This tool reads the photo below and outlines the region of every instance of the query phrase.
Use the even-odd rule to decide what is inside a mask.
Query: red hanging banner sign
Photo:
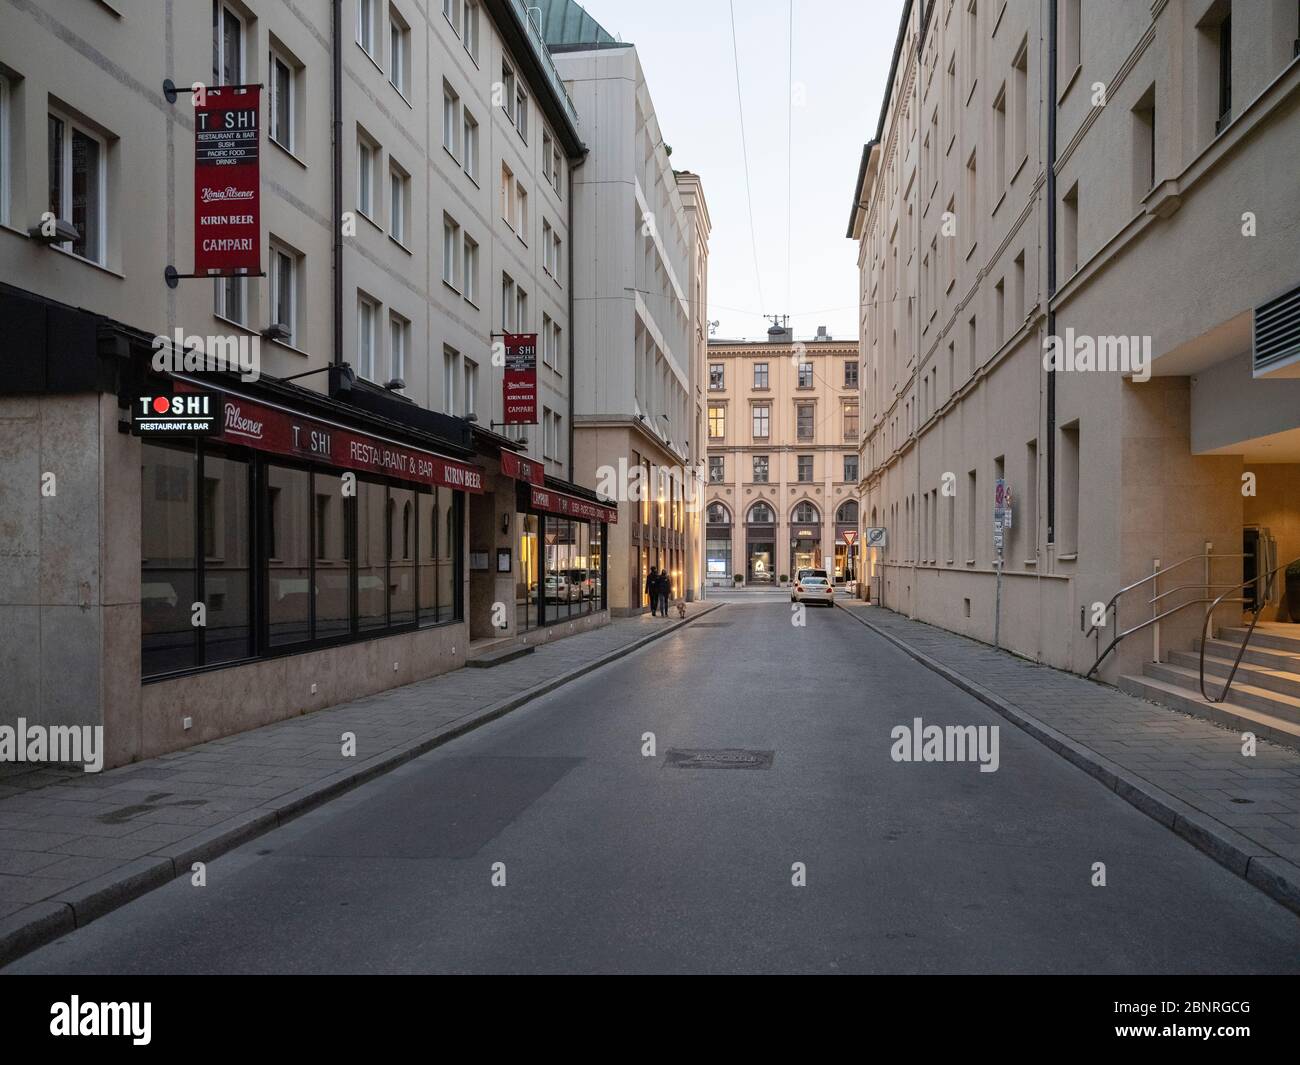
[[[550,489],[543,489],[533,485],[530,490],[530,500],[533,509],[572,518],[593,521],[601,521],[613,524],[617,523],[617,512],[616,508],[592,502]]]
[[[195,103],[195,221],[194,272],[198,274],[227,275],[260,273],[260,87],[228,87],[202,89]]]
[[[504,335],[505,365],[503,377],[503,398],[504,424],[537,424],[537,385],[536,354],[537,334],[506,334]]]
[[[515,453],[502,451],[500,460],[501,471],[505,476],[525,481],[538,486],[545,486],[545,476],[542,464],[530,459],[522,458]]]

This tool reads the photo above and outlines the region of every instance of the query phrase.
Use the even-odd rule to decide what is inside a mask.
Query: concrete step
[[[1277,670],[1243,660],[1237,670],[1234,680],[1234,687],[1238,682],[1295,697],[1300,698],[1300,667],[1295,671]],[[1212,677],[1226,679],[1232,667],[1232,659],[1206,655],[1205,664],[1207,678]],[[1180,666],[1199,674],[1199,656],[1198,652],[1176,651],[1169,655],[1168,664]]]
[[[470,668],[491,668],[533,653],[535,649],[532,645],[517,643],[512,643],[501,646],[494,646],[487,648],[481,652],[472,653],[466,660],[466,666]]]
[[[1211,704],[1200,697],[1199,693],[1170,682],[1153,677],[1124,675],[1119,680],[1119,688],[1127,693],[1210,721],[1223,727],[1240,732],[1248,731],[1260,738],[1300,751],[1300,725],[1232,702]]]
[[[1262,622],[1251,636],[1250,645],[1300,653],[1300,630],[1289,626],[1285,630],[1281,629],[1265,628]],[[1220,629],[1219,637],[1230,641],[1239,647],[1247,632],[1247,626],[1225,627]]]
[[[1252,640],[1242,658],[1243,663],[1252,663],[1276,670],[1300,673],[1300,653],[1259,646]],[[1211,639],[1206,641],[1206,652],[1208,656],[1233,660],[1240,646],[1240,640],[1235,642],[1224,639]],[[1194,643],[1194,649],[1199,650],[1201,640],[1197,639]]]
[[[1300,698],[1269,690],[1235,680],[1228,698],[1235,706],[1248,708],[1300,727]],[[1167,663],[1145,663],[1143,670],[1145,676],[1180,686],[1200,700],[1199,675],[1197,670]],[[1221,680],[1212,686],[1207,679],[1207,687],[1213,695],[1223,686]]]

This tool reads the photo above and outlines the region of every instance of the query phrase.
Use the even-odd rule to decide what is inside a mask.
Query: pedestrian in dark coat
[[[650,602],[653,617],[657,612],[658,606],[658,577],[656,567],[651,567],[645,582],[645,593]]]
[[[666,618],[669,616],[669,601],[671,594],[671,579],[666,568],[660,572],[659,579],[659,604],[662,612],[662,616]]]

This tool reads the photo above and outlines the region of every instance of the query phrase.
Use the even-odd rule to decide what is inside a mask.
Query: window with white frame
[[[9,224],[11,152],[10,141],[10,88],[8,79],[0,74],[0,225]]]
[[[545,366],[554,368],[554,352],[552,346],[553,336],[551,326],[551,320],[549,314],[543,313],[542,318],[542,329],[541,338],[542,360]]]
[[[376,175],[380,154],[378,146],[363,133],[358,133],[358,182],[357,205],[359,211],[368,218],[373,219],[375,211],[375,193]]]
[[[358,295],[358,328],[357,363],[355,370],[358,376],[372,381],[376,379],[376,352],[379,305],[367,296]]]
[[[407,221],[409,209],[410,177],[397,163],[390,161],[390,181],[389,185],[390,207],[390,235],[399,243],[405,245],[407,238]]]
[[[389,81],[403,96],[407,95],[409,84],[410,52],[410,27],[394,6],[389,6]]]
[[[558,147],[553,150],[552,177],[552,183],[558,195],[562,196],[562,182],[561,184],[563,166],[562,157]]]
[[[464,298],[472,303],[477,304],[478,296],[478,288],[477,284],[479,245],[466,233],[463,238],[462,273],[462,288]]]
[[[508,117],[514,123],[515,89],[515,74],[508,63],[503,62],[502,68],[500,104]]]
[[[213,6],[213,86],[238,85],[243,83],[244,71],[244,25],[242,17],[229,4],[218,2]]]
[[[551,458],[554,453],[554,443],[553,420],[552,412],[549,408],[544,406],[543,409],[543,458]]]
[[[459,95],[444,81],[443,120],[442,145],[453,157],[457,158],[457,141],[460,123],[459,114]]]
[[[557,372],[561,372],[559,363],[562,346],[562,330],[558,323],[553,322],[551,327],[552,333],[552,366]]]
[[[409,346],[410,322],[400,315],[393,313],[390,317],[390,342],[389,346],[390,362],[390,379],[400,380],[405,383],[408,350]]]
[[[457,383],[459,364],[459,353],[454,349],[448,346],[444,346],[443,373],[443,412],[452,415],[456,415],[456,403]]]
[[[357,42],[373,59],[375,51],[376,25],[378,12],[376,0],[357,0]]]
[[[240,276],[214,278],[214,314],[241,325],[245,324],[246,302],[246,279]]]
[[[478,165],[478,123],[467,108],[462,107],[462,162],[466,174],[477,183],[479,170]]]
[[[522,287],[516,286],[516,308],[515,317],[516,331],[522,333],[527,332],[528,326],[528,294]]]
[[[515,181],[515,227],[516,233],[524,243],[528,244],[528,193],[518,181]]]
[[[442,9],[444,16],[457,34],[460,35],[461,31],[461,0],[442,0]]]
[[[513,209],[514,183],[513,174],[508,165],[503,162],[501,170],[500,195],[500,210],[502,219],[509,225],[513,226],[514,218]]]
[[[269,115],[270,128],[268,134],[270,139],[291,153],[295,151],[295,120],[297,71],[295,64],[277,50],[272,48],[269,55],[270,84]]]
[[[551,237],[552,231],[549,221],[543,219],[542,226],[542,244],[543,266],[544,271],[549,274],[553,273],[552,253],[554,249]]]
[[[105,250],[107,181],[106,142],[102,137],[61,114],[50,113],[48,117],[49,177],[48,210],[58,219],[70,221],[77,229],[78,237],[59,246],[87,260],[103,265],[106,260]]]
[[[513,279],[503,271],[501,289],[502,327],[505,332],[516,332],[514,316],[516,312],[515,288]]]
[[[289,334],[282,341],[290,346],[298,346],[298,290],[299,256],[284,246],[272,242],[270,253],[270,283],[271,305],[270,323],[285,326]]]
[[[479,3],[475,0],[465,0],[463,31],[462,37],[465,49],[472,59],[477,63],[478,59],[479,35]]]
[[[457,288],[457,268],[460,251],[460,225],[448,215],[444,214],[443,247],[443,271],[442,278],[445,283],[453,288]]]
[[[464,413],[467,417],[472,414],[476,413],[478,365],[467,357],[463,361],[463,387]]]
[[[553,231],[552,238],[553,249],[552,250],[552,268],[551,272],[552,276],[557,283],[561,283],[561,278],[562,268],[561,264],[562,242],[558,232]]]
[[[517,87],[516,94],[514,120],[516,128],[523,141],[527,144],[528,134],[528,98],[522,87]]]

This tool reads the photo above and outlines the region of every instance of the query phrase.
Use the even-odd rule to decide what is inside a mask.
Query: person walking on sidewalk
[[[659,607],[663,617],[667,618],[669,615],[669,602],[671,594],[671,580],[666,568],[660,572],[658,584]]]
[[[658,605],[658,579],[656,567],[651,567],[645,582],[645,593],[650,602],[652,615],[653,616],[657,613]]]

